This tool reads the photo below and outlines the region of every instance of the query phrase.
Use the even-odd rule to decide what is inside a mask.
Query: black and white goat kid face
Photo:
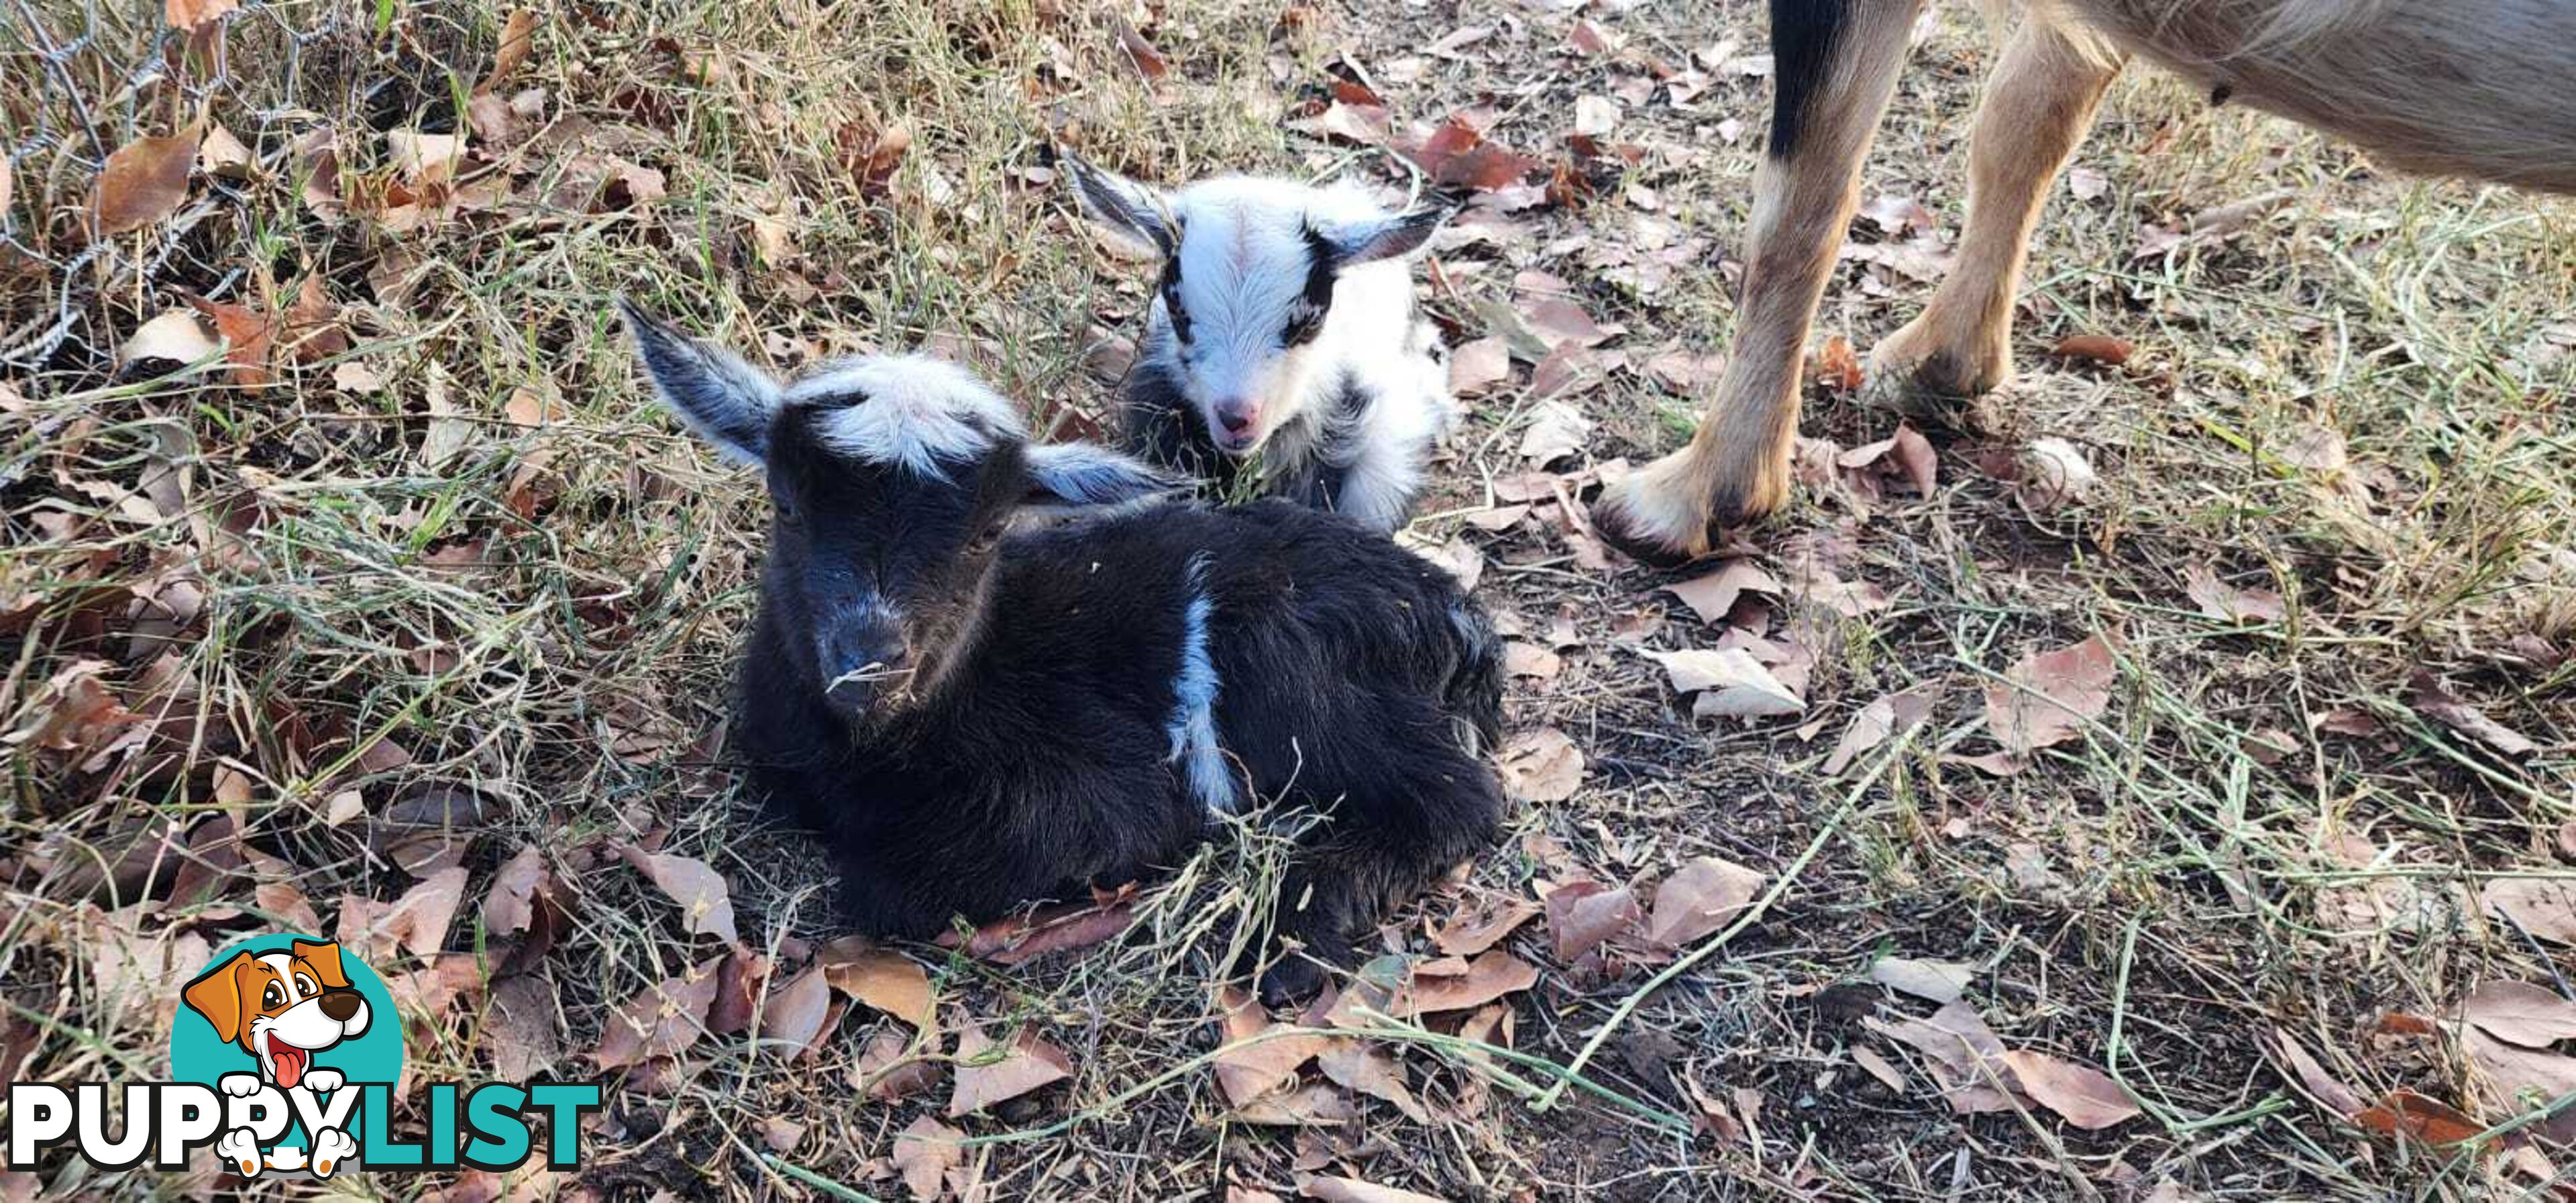
[[[1416,314],[1410,262],[1452,211],[1443,205],[1390,213],[1354,183],[1317,187],[1282,179],[1240,176],[1213,177],[1170,193],[1100,169],[1068,153],[1058,156],[1085,214],[1120,246],[1160,260],[1160,277],[1126,402],[1128,447],[1160,462],[1230,482],[1236,463],[1260,450],[1266,493],[1348,513],[1384,530],[1402,524],[1432,443],[1453,421],[1437,331]]]
[[[1150,495],[1174,484],[1136,461],[1087,444],[1030,445],[1015,409],[962,366],[920,355],[845,358],[784,384],[722,348],[688,338],[629,302],[620,306],[649,374],[666,405],[728,458],[763,468],[773,506],[761,621],[786,654],[781,689],[824,698],[845,722],[859,726],[882,718],[927,689],[947,666],[941,654],[976,617],[981,584],[1003,533],[1031,504],[1096,504]]]

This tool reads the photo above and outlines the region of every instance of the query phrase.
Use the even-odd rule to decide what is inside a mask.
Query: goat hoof
[[[1873,349],[1867,380],[1857,399],[1861,405],[1946,427],[1955,427],[1976,398],[1998,387],[2009,375],[2009,347],[1997,347],[1986,353],[1966,353],[1933,344],[1932,336],[1919,330],[1920,317],[1915,324],[1902,329]]]
[[[1304,956],[1291,954],[1263,973],[1258,980],[1258,993],[1265,1006],[1275,1008],[1287,1007],[1312,998],[1321,991],[1325,981],[1325,971],[1320,965]]]

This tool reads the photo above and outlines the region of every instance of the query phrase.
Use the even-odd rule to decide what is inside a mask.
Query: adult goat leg
[[[1955,264],[1922,313],[1874,348],[1868,397],[1873,403],[1908,411],[1938,411],[1940,403],[1989,391],[2010,376],[2010,320],[2031,236],[2055,177],[2086,134],[2099,100],[2121,67],[2122,54],[2109,45],[2067,32],[2035,12],[2026,15],[1989,80],[1976,116],[1970,151],[1966,228]]]
[[[1593,515],[1600,532],[1631,554],[1652,562],[1673,562],[1707,553],[1714,529],[1765,515],[1783,504],[1789,491],[1801,369],[1809,328],[1854,206],[1858,171],[1895,84],[1920,0],[1772,0],[1775,103],[1765,159],[1759,170],[1735,337],[1716,397],[1687,447],[1642,469],[1603,496]]]

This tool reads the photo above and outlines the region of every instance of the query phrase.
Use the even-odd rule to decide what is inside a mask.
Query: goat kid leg
[[[1327,965],[1346,966],[1353,960],[1351,940],[1377,923],[1391,899],[1411,897],[1448,870],[1497,842],[1505,803],[1491,769],[1461,754],[1434,757],[1416,773],[1386,783],[1386,791],[1370,797],[1346,797],[1314,844],[1302,849],[1283,880],[1273,927],[1275,938],[1295,940],[1302,948],[1278,952],[1258,983],[1263,1001],[1275,1006],[1313,996],[1323,985]]]
[[[1920,0],[1773,0],[1771,7],[1776,87],[1767,153],[1758,173],[1736,334],[1714,403],[1687,447],[1644,468],[1605,494],[1593,513],[1597,529],[1626,552],[1649,562],[1672,562],[1706,554],[1715,527],[1731,526],[1773,512],[1787,500],[1803,355],[1810,326],[1854,207],[1859,168],[1897,79]]]
[[[2119,52],[2101,44],[2081,45],[2035,11],[2024,19],[1990,78],[1975,120],[1970,150],[1967,223],[1955,264],[1923,312],[1873,350],[1868,401],[1908,412],[1940,412],[1942,403],[1987,392],[2010,377],[2010,319],[2031,235],[2055,177],[2086,134],[2099,100],[2122,66]]]

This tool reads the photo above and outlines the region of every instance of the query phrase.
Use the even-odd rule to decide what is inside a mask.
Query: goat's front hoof
[[[1285,1008],[1312,998],[1322,990],[1327,976],[1324,967],[1302,954],[1288,954],[1259,976],[1258,993],[1264,1005],[1273,1008]]]
[[[2000,386],[2010,375],[2009,346],[2003,343],[1973,347],[1957,346],[1931,332],[1926,316],[1920,316],[1872,349],[1867,379],[1858,399],[1862,405],[1945,427],[1956,427],[1974,399]]]
[[[1712,470],[1693,462],[1693,452],[1687,449],[1664,457],[1603,492],[1591,509],[1592,524],[1601,537],[1631,557],[1652,566],[1671,567],[1709,555],[1724,530],[1753,522],[1780,509],[1788,499],[1790,468],[1785,455],[1765,456],[1760,450],[1721,452]]]

